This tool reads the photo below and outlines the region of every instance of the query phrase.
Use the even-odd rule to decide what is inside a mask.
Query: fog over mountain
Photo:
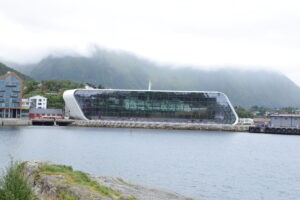
[[[299,57],[300,47],[300,41],[299,37],[300,31],[298,24],[300,20],[300,1],[290,0],[281,1],[267,0],[238,1],[234,0],[215,0],[211,1],[203,0],[153,0],[149,1],[131,0],[124,1],[120,0],[107,1],[103,0],[45,0],[41,1],[31,0],[22,1],[18,0],[1,0],[0,13],[1,34],[0,41],[0,60],[5,59],[23,63],[33,62],[38,59],[44,58],[58,49],[60,53],[67,52],[75,52],[82,55],[87,55],[90,45],[96,44],[113,49],[120,49],[132,52],[138,55],[163,63],[189,64],[200,66],[236,66],[240,69],[263,69],[281,72],[300,85],[300,61]]]
[[[0,76],[2,76],[8,73],[8,72],[12,72],[16,74],[24,81],[34,80],[32,78],[24,74],[23,74],[16,70],[12,68],[8,67],[2,63],[0,61]]]
[[[161,65],[143,58],[138,57],[125,51],[113,51],[101,48],[97,48],[91,56],[82,56],[78,55],[68,56],[49,56],[43,59],[39,63],[28,65],[12,65],[17,69],[26,74],[38,80],[47,80],[51,79],[60,80],[72,80],[80,82],[88,82],[96,85],[101,84],[108,88],[139,89],[147,89],[149,79],[152,83],[152,89],[177,90],[203,90],[218,91],[226,93],[234,105],[248,107],[255,105],[273,107],[300,106],[300,88],[288,78],[282,74],[270,71],[258,70],[241,70],[233,68],[223,68],[211,70],[198,69],[187,66],[182,66],[176,67],[169,65]]]

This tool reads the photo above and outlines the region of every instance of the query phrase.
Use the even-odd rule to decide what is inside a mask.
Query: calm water
[[[13,128],[0,128],[0,168],[4,167],[7,163],[11,154],[15,159],[26,160],[50,160],[54,162],[72,165],[76,169],[86,171],[97,175],[114,176],[121,177],[132,182],[169,189],[187,195],[205,200],[272,200],[293,200],[300,199],[300,136],[265,135],[242,133],[210,132],[154,130],[94,128],[55,127],[17,127]]]

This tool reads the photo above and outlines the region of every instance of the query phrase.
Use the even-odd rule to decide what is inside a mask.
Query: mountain
[[[25,81],[32,80],[33,80],[32,78],[28,76],[23,74],[24,73],[21,73],[16,70],[9,67],[8,67],[2,63],[0,63],[0,76],[4,75],[8,72],[13,72],[18,75],[21,79]]]
[[[27,74],[38,80],[49,80],[53,79],[60,80],[71,80],[79,82],[88,82],[96,85],[100,84],[110,88],[146,89],[148,86],[148,81],[151,80],[153,89],[182,90],[207,90],[224,92],[235,106],[249,107],[255,105],[270,107],[284,107],[291,106],[300,107],[300,88],[285,76],[274,72],[258,70],[248,70],[228,69],[228,68],[212,70],[202,70],[189,67],[182,67],[162,66],[150,61],[122,51],[111,51],[104,49],[97,49],[91,57],[79,56],[68,56],[60,57],[50,56],[33,65],[23,66],[23,73],[27,68]]]

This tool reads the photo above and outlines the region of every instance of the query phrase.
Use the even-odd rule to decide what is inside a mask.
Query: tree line
[[[64,108],[64,104],[63,95],[64,91],[71,89],[83,88],[85,87],[85,83],[79,83],[74,81],[66,80],[45,80],[41,81],[31,80],[25,82],[24,87],[23,94],[23,98],[28,98],[36,95],[40,95],[46,97],[47,99],[48,108],[59,108],[63,109]],[[95,88],[105,88],[101,85],[99,85]]]
[[[260,117],[264,117],[268,115],[269,114],[277,113],[280,114],[286,113],[291,114],[296,114],[300,112],[300,109],[296,107],[288,107],[276,108],[272,108],[260,106],[258,106],[256,105],[249,108],[248,109],[240,106],[234,108],[236,112],[240,118],[247,118]]]

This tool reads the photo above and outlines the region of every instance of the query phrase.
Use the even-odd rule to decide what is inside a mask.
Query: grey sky
[[[96,44],[106,47],[127,50],[156,61],[171,63],[200,65],[207,68],[213,66],[239,66],[239,68],[260,68],[277,70],[287,75],[296,82],[300,84],[300,34],[300,1],[286,0],[279,1],[273,0],[202,0],[151,0],[147,1],[139,0],[41,0],[0,0],[0,58],[20,62],[32,62],[54,51],[65,52],[75,52],[87,55],[91,45]]]

